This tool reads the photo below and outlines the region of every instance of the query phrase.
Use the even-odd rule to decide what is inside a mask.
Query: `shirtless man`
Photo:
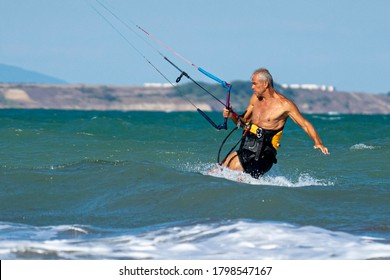
[[[324,154],[329,154],[328,150],[323,144],[318,134],[311,123],[303,117],[296,105],[290,100],[275,91],[273,87],[273,78],[267,69],[261,68],[252,73],[252,89],[254,93],[251,98],[246,111],[243,117],[239,118],[232,110],[224,109],[223,114],[224,118],[229,118],[236,124],[240,121],[241,124],[245,125],[243,138],[239,150],[228,155],[222,165],[233,170],[239,170],[250,174],[252,177],[257,178],[270,170],[273,164],[277,162],[276,155],[279,144],[285,123],[289,117],[305,131],[314,142],[314,149],[318,149]]]

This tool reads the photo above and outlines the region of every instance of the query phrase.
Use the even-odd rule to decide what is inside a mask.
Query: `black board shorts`
[[[276,150],[272,147],[271,143],[263,142],[251,134],[243,140],[243,143],[237,153],[240,162],[244,170],[244,172],[250,174],[253,178],[258,178],[267,172],[272,168],[273,164],[277,162],[276,157]]]
[[[256,161],[254,156],[252,157],[253,153],[249,151],[245,150],[241,150],[243,151],[237,151],[238,157],[242,166],[244,170],[244,172],[249,174],[256,179],[263,175],[271,169],[274,163],[274,156],[267,156],[265,153],[262,158],[262,156]]]

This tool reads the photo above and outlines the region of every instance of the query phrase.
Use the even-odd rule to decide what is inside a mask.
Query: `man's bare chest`
[[[283,109],[277,104],[269,103],[261,101],[254,105],[251,119],[252,123],[254,123],[266,129],[274,129],[283,126],[286,120],[285,113]]]

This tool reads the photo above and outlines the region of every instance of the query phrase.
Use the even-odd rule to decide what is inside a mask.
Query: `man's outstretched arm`
[[[309,136],[313,141],[314,143],[314,149],[319,149],[324,154],[329,154],[329,153],[328,149],[324,146],[319,136],[314,127],[309,121],[304,118],[296,106],[292,101],[289,105],[289,109],[288,114],[291,119],[297,124],[303,128],[303,129]]]

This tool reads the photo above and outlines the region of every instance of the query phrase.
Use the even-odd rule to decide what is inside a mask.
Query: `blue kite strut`
[[[196,68],[202,73],[212,79],[216,81],[222,85],[229,93],[230,91],[233,86],[225,81],[224,81],[212,74],[200,67]]]
[[[205,75],[221,84],[222,87],[226,89],[227,93],[226,101],[225,103],[225,107],[228,109],[230,109],[230,94],[232,87],[233,86],[225,81],[224,81],[207,71],[200,67],[196,68],[202,73]],[[219,130],[223,129],[227,130],[227,118],[224,118],[224,123],[222,124],[215,128],[217,129]],[[202,116],[204,117],[215,127],[215,125],[213,121],[212,123],[208,116],[207,116],[202,112]]]

